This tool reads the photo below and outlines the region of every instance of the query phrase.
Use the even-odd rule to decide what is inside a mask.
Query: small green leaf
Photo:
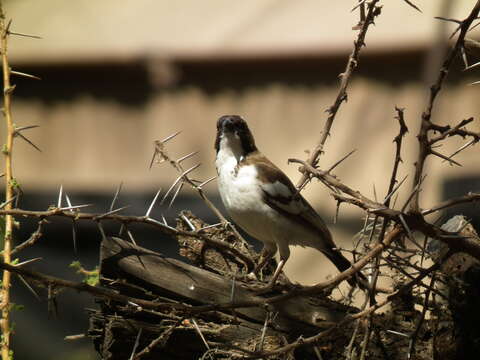
[[[87,270],[81,265],[80,261],[74,261],[68,266],[77,270],[76,271],[76,272],[84,276],[83,282],[91,286],[95,286],[98,285],[99,281],[99,271],[98,266],[96,267],[92,270]]]
[[[12,178],[10,181],[10,186],[14,189],[19,189],[20,187],[20,185],[16,178]]]
[[[91,286],[95,286],[99,284],[99,274],[97,269],[97,272],[93,274],[90,274],[85,277],[84,282]]]
[[[69,267],[73,268],[78,270],[82,268],[80,261],[73,261],[73,262],[69,264]]]
[[[25,308],[25,306],[21,304],[11,303],[10,304],[10,311],[23,311]]]

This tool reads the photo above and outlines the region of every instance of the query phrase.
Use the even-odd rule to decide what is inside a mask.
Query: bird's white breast
[[[216,163],[218,175],[218,185],[220,194],[225,207],[234,221],[248,233],[252,236],[264,242],[273,242],[273,236],[274,224],[272,223],[273,211],[263,200],[263,193],[260,187],[256,169],[254,165],[250,165],[238,166],[238,161],[236,157],[221,149],[217,155]]]
[[[305,246],[318,247],[318,234],[280,214],[265,202],[265,191],[290,196],[292,192],[282,183],[264,184],[259,181],[255,164],[241,165],[241,154],[238,150],[237,144],[233,143],[235,139],[222,138],[216,160],[216,164],[218,176],[218,189],[225,207],[234,222],[250,235],[264,243],[278,244],[282,243]],[[303,208],[297,208],[294,203],[287,210],[293,214],[299,214]]]

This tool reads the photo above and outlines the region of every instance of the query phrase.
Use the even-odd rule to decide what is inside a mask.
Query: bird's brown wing
[[[255,162],[259,180],[264,184],[260,186],[264,196],[264,200],[269,206],[280,214],[297,222],[317,233],[319,237],[318,250],[322,251],[338,269],[339,271],[343,271],[349,268],[351,264],[336,247],[330,232],[322,219],[305,199],[298,193],[296,188],[285,174],[276,166],[263,156],[259,157]],[[359,273],[354,277],[347,279],[351,286],[356,286],[358,278],[360,279],[360,286],[365,287],[368,282],[363,274]]]
[[[264,184],[260,186],[263,192],[265,202],[272,208],[284,216],[302,224],[318,234],[323,239],[325,248],[331,248],[335,247],[331,234],[323,220],[297,190],[288,177],[276,166],[263,156],[259,156],[255,159],[255,163],[259,179]]]

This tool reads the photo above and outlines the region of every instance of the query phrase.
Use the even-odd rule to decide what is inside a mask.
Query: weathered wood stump
[[[343,318],[350,308],[327,299],[315,298],[296,298],[264,307],[249,307],[232,310],[214,311],[187,316],[180,311],[154,311],[131,304],[127,305],[109,301],[100,301],[101,311],[91,311],[91,322],[89,335],[93,337],[95,346],[104,359],[129,359],[132,352],[148,349],[149,353],[141,358],[198,359],[210,348],[216,346],[221,349],[231,349],[237,347],[250,350],[261,347],[265,349],[277,347],[300,336],[308,336],[316,333]],[[263,299],[247,288],[227,277],[164,256],[120,239],[111,237],[102,242],[100,254],[100,265],[101,285],[116,290],[125,295],[148,300],[169,303],[180,303],[194,305],[223,304],[233,301],[240,302]],[[268,326],[263,327],[268,316]]]

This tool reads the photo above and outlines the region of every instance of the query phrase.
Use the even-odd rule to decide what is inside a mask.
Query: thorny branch
[[[13,272],[37,281],[50,288],[59,288],[64,287],[87,292],[99,297],[121,302],[139,311],[146,311],[150,309],[158,311],[165,310],[174,310],[183,312],[184,316],[190,316],[211,311],[220,311],[242,307],[243,308],[284,301],[288,297],[316,293],[320,287],[316,286],[294,294],[288,294],[265,299],[261,299],[241,302],[198,306],[191,306],[179,303],[163,303],[155,301],[150,301],[118,294],[117,292],[99,287],[90,286],[84,283],[69,281],[46,275],[17,266],[0,263],[0,268]],[[382,302],[375,304],[360,312],[346,317],[342,321],[317,335],[307,338],[300,338],[296,341],[272,351],[247,352],[249,358],[258,358],[283,353],[302,346],[313,344],[350,322],[370,315],[410,289],[415,286],[421,285],[421,281],[440,266],[440,261],[428,269],[424,269],[413,279],[391,294]],[[376,249],[363,259],[366,263],[372,257],[387,247],[397,238],[404,233],[399,227],[389,233],[384,244],[378,244]],[[340,282],[340,276],[332,281],[326,281],[324,285]],[[451,256],[449,252],[445,257]]]
[[[183,156],[176,160],[170,156],[166,148],[166,143],[170,140],[177,136],[181,132],[177,132],[161,140],[155,142],[155,150],[150,165],[151,168],[156,159],[158,164],[159,163],[167,162],[176,170],[181,174],[178,177],[164,195],[162,202],[166,200],[171,191],[177,188],[173,193],[170,203],[170,206],[173,202],[185,183],[193,188],[208,207],[217,217],[221,222],[232,230],[242,246],[248,254],[250,252],[249,248],[245,240],[233,225],[227,220],[206,195],[203,189],[205,185],[216,179],[216,176],[204,181],[193,180],[189,175],[191,171],[199,167],[202,164],[198,164],[187,170],[183,169],[182,162],[196,155],[198,152],[196,151]],[[251,263],[247,263],[250,269]]]
[[[347,89],[353,73],[356,68],[357,68],[361,49],[365,44],[366,35],[370,25],[374,24],[375,17],[379,16],[382,8],[376,4],[380,1],[378,0],[373,0],[367,3],[368,9],[365,19],[361,19],[361,27],[358,36],[354,43],[354,47],[348,61],[344,72],[340,76],[341,80],[339,90],[336,98],[332,106],[327,111],[329,115],[322,130],[320,140],[311,153],[307,161],[307,163],[315,167],[317,166],[319,158],[323,151],[324,146],[330,134],[330,131],[339,109],[343,102],[347,100]],[[300,189],[304,187],[308,180],[308,173],[304,173],[296,186]]]
[[[480,260],[480,245],[470,239],[454,234],[446,232],[439,227],[426,221],[422,215],[413,214],[393,209],[367,198],[358,191],[353,189],[342,183],[332,175],[322,170],[313,168],[304,161],[296,159],[289,159],[290,162],[299,163],[303,165],[303,171],[308,171],[313,176],[331,186],[350,196],[346,196],[334,193],[332,195],[337,201],[350,203],[361,208],[366,211],[375,215],[381,216],[387,220],[391,220],[404,227],[408,226],[407,232],[414,231],[418,231],[429,237],[435,238],[444,242],[456,251],[460,251],[465,252]],[[431,209],[424,211],[427,213],[431,213],[447,207],[467,202],[473,202],[480,201],[480,194],[472,194],[458,199],[451,200]]]
[[[25,34],[16,33],[10,30],[12,20],[7,21],[3,8],[3,2],[0,0],[0,48],[3,83],[3,105],[2,112],[5,120],[6,128],[6,138],[2,150],[5,157],[5,201],[2,206],[7,210],[12,209],[14,201],[16,197],[15,192],[21,192],[20,187],[13,175],[13,150],[14,138],[18,136],[38,150],[41,150],[24,135],[20,132],[29,129],[37,127],[33,126],[16,127],[13,122],[12,111],[12,96],[15,86],[11,82],[11,75],[19,76],[39,79],[32,75],[17,71],[12,70],[9,63],[8,54],[8,43],[10,35],[17,35],[24,36]],[[5,270],[2,274],[2,279],[0,293],[0,306],[1,316],[0,323],[1,337],[0,342],[1,356],[2,360],[10,360],[12,357],[12,351],[10,347],[11,333],[12,331],[10,323],[10,311],[11,303],[10,299],[11,273]],[[8,264],[11,263],[14,222],[12,216],[7,215],[0,221],[4,222],[3,247],[2,253],[4,262]]]
[[[396,119],[398,120],[399,124],[399,131],[398,135],[394,138],[394,142],[396,146],[395,153],[394,164],[387,193],[387,197],[384,203],[389,208],[392,195],[393,191],[397,182],[397,175],[400,163],[403,161],[401,155],[402,141],[404,137],[408,131],[404,118],[404,109],[399,108],[395,106],[395,110],[397,113]]]
[[[100,287],[91,286],[81,282],[74,282],[51,276],[27,269],[21,266],[16,266],[0,262],[0,268],[10,271],[35,280],[47,286],[62,287],[90,293],[97,296],[126,303],[132,303],[150,309],[158,310],[167,309],[171,309],[187,311],[189,315],[195,315],[203,312],[228,310],[230,309],[251,307],[281,302],[294,297],[318,294],[329,289],[334,287],[357,272],[374,257],[386,249],[392,242],[403,234],[401,228],[395,228],[389,234],[383,243],[376,244],[372,249],[355,263],[348,269],[329,280],[325,281],[313,286],[296,289],[285,294],[264,298],[253,296],[251,300],[239,302],[235,301],[221,304],[216,304],[193,306],[177,303],[163,303],[134,298],[122,295],[114,291]]]
[[[397,114],[396,118],[399,123],[399,134],[393,139],[396,146],[395,150],[394,163],[387,192],[383,204],[387,207],[389,207],[393,195],[401,184],[399,183],[397,188],[397,177],[399,166],[402,161],[401,155],[402,143],[404,137],[408,131],[404,118],[404,109],[394,107]],[[372,264],[373,268],[371,272],[370,281],[370,288],[368,292],[368,300],[371,306],[377,302],[375,297],[378,279],[381,273],[380,264],[381,258],[381,254],[379,254],[373,259]],[[362,344],[361,359],[364,359],[367,351],[372,330],[372,322],[373,318],[371,314],[369,314],[364,337]],[[382,226],[377,238],[377,242],[383,242],[385,234],[388,228],[390,223],[387,219],[383,219]],[[375,215],[372,225],[372,229],[371,236],[368,238],[371,240],[376,227],[379,216]],[[366,224],[369,219],[369,214],[366,215]]]
[[[13,151],[13,142],[15,131],[12,116],[11,104],[12,100],[12,93],[15,87],[11,85],[10,78],[10,67],[7,54],[8,44],[9,30],[11,22],[6,23],[6,18],[0,2],[0,25],[1,47],[1,53],[3,76],[3,110],[6,126],[6,142],[3,151],[5,158],[5,193],[6,209],[11,209],[14,192],[15,183],[13,175],[12,155]],[[11,274],[4,270],[2,278],[0,306],[1,314],[0,326],[2,335],[0,346],[2,360],[10,360],[10,339],[11,335],[10,318],[10,296]],[[3,260],[6,264],[11,262],[11,255],[13,227],[14,224],[12,216],[5,216],[5,230],[3,242]]]
[[[419,151],[417,160],[415,164],[415,171],[412,188],[414,189],[420,186],[422,180],[426,160],[428,156],[433,154],[443,158],[439,153],[435,152],[432,148],[432,144],[441,139],[443,136],[460,135],[460,128],[470,121],[465,120],[451,130],[450,128],[445,128],[443,132],[432,120],[432,113],[435,101],[448,74],[450,68],[456,57],[461,51],[464,46],[465,37],[474,20],[477,19],[480,9],[480,1],[478,1],[467,18],[461,22],[459,26],[460,30],[457,40],[453,48],[449,52],[439,72],[439,74],[435,82],[430,88],[430,94],[427,106],[421,117],[421,125],[417,136],[419,145]],[[419,202],[420,194],[420,190],[413,194],[413,199],[410,204],[410,211],[414,213],[420,214],[420,206]],[[442,131],[442,135],[432,141],[429,137],[430,131]],[[473,138],[477,141],[479,137],[476,133]],[[468,134],[463,133],[462,137]]]
[[[4,210],[0,210],[0,215],[10,215],[14,217],[29,217],[38,218],[42,220],[54,216],[69,218],[76,221],[81,220],[90,220],[94,221],[113,220],[125,225],[132,223],[141,223],[153,226],[166,235],[173,236],[181,235],[194,237],[204,241],[211,246],[218,249],[229,252],[240,259],[249,269],[253,269],[253,260],[228,243],[212,239],[202,234],[202,229],[194,231],[185,231],[179,230],[148,216],[129,216],[109,213],[99,214],[80,212],[75,212],[69,207],[67,208],[55,208],[44,211],[35,211],[18,209]],[[21,244],[12,251],[17,252],[28,245],[29,239],[26,244]],[[30,239],[40,237],[39,233]]]
[[[419,156],[415,168],[415,175],[412,192],[409,201],[413,200],[410,206],[411,212],[405,214],[404,209],[408,206],[408,201],[400,212],[390,208],[390,200],[397,181],[396,177],[401,159],[401,140],[408,130],[403,119],[403,109],[396,108],[400,125],[400,134],[395,138],[396,146],[396,152],[392,174],[386,199],[382,204],[368,198],[338,181],[329,171],[322,171],[316,168],[318,157],[321,153],[326,134],[320,143],[321,147],[316,149],[315,156],[307,161],[289,160],[304,165],[300,170],[303,174],[301,186],[312,176],[316,177],[335,192],[331,195],[339,202],[349,202],[375,215],[374,229],[379,216],[383,218],[382,228],[378,237],[378,241],[383,241],[383,235],[388,227],[388,222],[393,221],[408,234],[413,242],[412,232],[420,230],[426,237],[431,236],[447,243],[450,247],[449,254],[459,251],[466,252],[480,260],[480,247],[478,243],[457,234],[447,233],[440,228],[427,222],[423,216],[460,203],[480,201],[480,194],[469,194],[463,197],[449,200],[430,209],[421,211],[419,204],[420,185],[423,179],[423,169],[427,155],[435,155],[452,163],[459,164],[451,159],[458,151],[449,157],[443,155],[432,149],[433,145],[451,136],[472,137],[470,145],[479,141],[480,134],[465,129],[464,127],[473,121],[473,117],[459,122],[455,127],[437,125],[430,121],[434,102],[450,67],[455,57],[462,47],[465,35],[473,21],[477,18],[480,6],[478,1],[468,18],[459,24],[461,31],[455,46],[447,57],[441,70],[437,81],[431,88],[430,99],[427,109],[422,116],[422,123],[418,138],[420,146]],[[435,291],[430,285],[426,293],[421,317],[410,341],[409,357],[413,351],[416,338],[426,312],[430,291]],[[309,342],[314,344],[324,333],[307,339],[301,339],[269,354],[287,353],[291,347],[299,346]],[[362,350],[362,358],[365,353],[367,342],[371,332],[371,323],[368,322]],[[378,256],[373,275],[372,288],[376,287],[375,282],[380,271]],[[429,131],[440,132],[437,136],[429,138]],[[371,290],[371,305],[375,304],[373,294]],[[421,254],[423,259],[425,249],[421,247]],[[334,330],[329,328],[325,333]],[[430,283],[433,284],[434,275]],[[394,266],[395,262],[388,265]],[[341,324],[350,319],[345,319]],[[420,273],[424,272],[420,267]]]
[[[348,316],[331,328],[309,338],[300,338],[296,341],[285,346],[269,352],[263,353],[247,358],[252,359],[260,358],[268,356],[272,356],[278,354],[286,353],[296,348],[303,346],[314,344],[326,337],[335,331],[344,327],[349,323],[357,319],[364,318],[370,314],[387,305],[394,299],[409,290],[414,286],[418,284],[427,276],[440,267],[441,266],[437,263],[421,272],[417,277],[404,285],[381,302],[375,304],[358,313]]]
[[[24,249],[33,245],[42,237],[43,233],[43,227],[46,221],[45,219],[40,219],[42,220],[38,221],[37,228],[30,236],[27,240],[13,248],[11,252],[11,256],[23,250]]]

